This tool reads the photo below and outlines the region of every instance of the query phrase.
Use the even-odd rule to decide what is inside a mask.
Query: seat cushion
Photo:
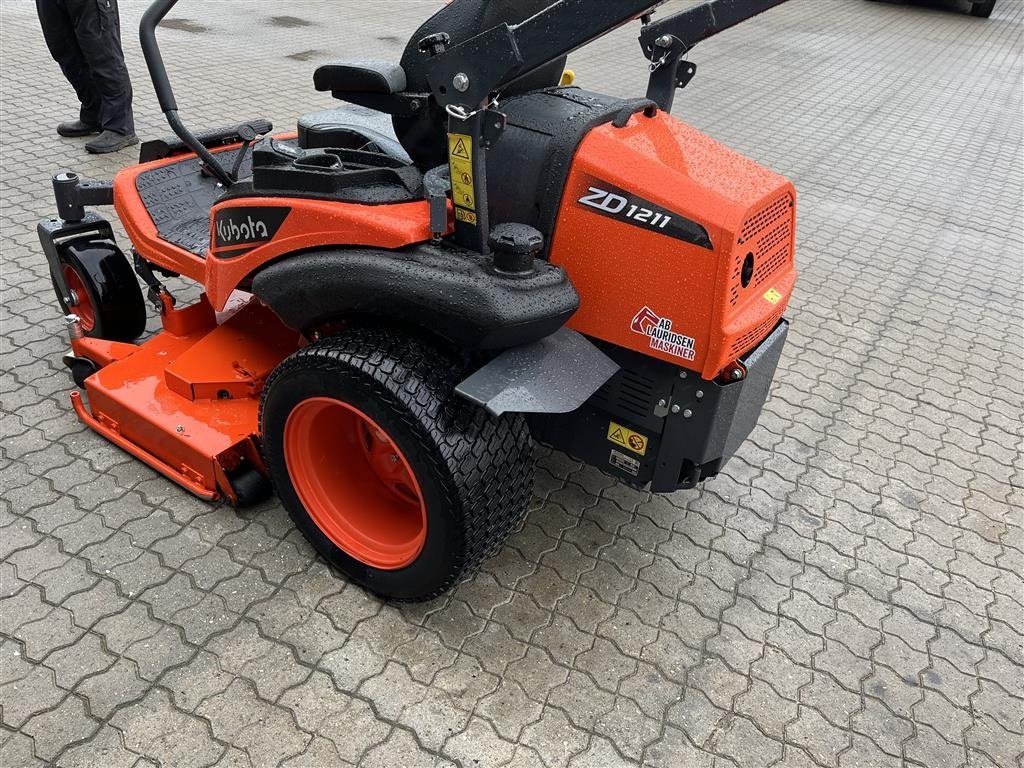
[[[315,70],[314,77],[314,86],[319,91],[361,93],[391,95],[402,92],[406,89],[407,82],[405,73],[401,66],[392,62],[369,60],[364,61],[334,62],[322,65]]]
[[[298,119],[298,144],[302,149],[323,148],[347,148],[381,152],[405,163],[411,163],[411,159],[396,139],[390,117],[368,108],[355,105],[345,105],[334,109],[305,115]]]

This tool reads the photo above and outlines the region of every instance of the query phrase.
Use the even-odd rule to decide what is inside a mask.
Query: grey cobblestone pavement
[[[385,606],[328,571],[274,501],[244,513],[198,501],[85,429],[73,416],[60,357],[67,343],[33,226],[52,211],[48,175],[60,166],[108,179],[134,152],[99,159],[52,135],[52,124],[75,113],[71,94],[44,49],[32,2],[0,2],[2,66],[2,385],[0,501],[0,764],[80,766],[602,766],[1021,766],[1024,747],[1024,566],[1021,349],[1022,213],[1022,39],[1024,3],[1000,0],[990,21],[930,5],[893,5],[854,0],[799,0],[697,48],[700,75],[676,103],[678,116],[793,178],[801,194],[798,259],[802,274],[793,306],[791,339],[762,422],[725,474],[698,490],[659,496],[628,489],[560,454],[538,449],[538,482],[529,522],[477,577],[433,604]],[[332,102],[311,88],[314,64],[331,56],[397,58],[402,42],[437,2],[183,0],[162,39],[186,118],[195,126],[215,126],[265,114],[281,127]],[[626,96],[640,93],[646,71],[628,29],[573,58],[582,85]],[[142,134],[166,136],[133,34],[125,36]],[[124,0],[124,28],[133,31],[144,5]]]

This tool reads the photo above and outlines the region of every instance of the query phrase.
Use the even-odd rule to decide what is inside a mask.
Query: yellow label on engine
[[[470,135],[452,133],[448,134],[449,156],[453,201],[456,206],[472,211],[476,211],[475,188],[473,169],[473,139]]]
[[[639,433],[631,430],[614,422],[610,422],[608,428],[607,439],[611,442],[627,449],[643,457],[646,453],[649,438]]]
[[[762,297],[770,304],[774,305],[778,304],[783,297],[781,293],[775,289],[771,287]]]

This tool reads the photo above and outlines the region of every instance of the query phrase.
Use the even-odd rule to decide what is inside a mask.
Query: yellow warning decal
[[[460,221],[473,225],[477,225],[477,215],[471,211],[467,211],[461,208],[457,207],[455,209],[455,218]]]
[[[607,438],[610,442],[623,447],[643,457],[646,453],[649,438],[639,433],[631,430],[614,422],[610,422],[608,428]]]
[[[774,305],[778,304],[783,297],[781,293],[775,289],[771,287],[762,297],[770,304]]]
[[[450,168],[452,185],[453,202],[456,206],[472,211],[476,210],[472,152],[473,148],[473,138],[468,135],[452,133],[448,135]],[[469,223],[475,223],[475,215],[472,222],[465,218],[458,219]]]

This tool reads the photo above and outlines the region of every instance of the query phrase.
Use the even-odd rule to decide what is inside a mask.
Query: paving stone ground
[[[655,496],[624,487],[560,454],[538,449],[538,480],[529,522],[477,577],[435,603],[407,606],[384,605],[326,569],[275,501],[244,513],[198,501],[86,430],[73,416],[60,357],[67,343],[34,231],[36,219],[53,212],[48,175],[62,166],[105,179],[133,156],[87,157],[78,141],[57,139],[51,125],[75,114],[72,96],[45,50],[30,1],[0,2],[2,229],[0,476],[0,766],[122,766],[634,766],[1021,766],[1024,743],[1021,317],[1022,243],[1022,39],[1024,3],[1001,0],[987,22],[936,4],[891,5],[860,0],[798,0],[697,48],[698,78],[676,103],[678,116],[793,178],[800,192],[798,258],[802,274],[791,312],[793,331],[762,423],[722,476],[698,490]],[[194,126],[215,126],[265,114],[284,128],[298,115],[332,105],[310,82],[314,64],[332,57],[397,58],[401,45],[437,1],[183,0],[161,38],[185,117]],[[629,28],[573,58],[581,84],[628,97],[641,93],[646,71]],[[123,0],[124,25],[142,135],[165,135],[133,33],[144,4]]]

